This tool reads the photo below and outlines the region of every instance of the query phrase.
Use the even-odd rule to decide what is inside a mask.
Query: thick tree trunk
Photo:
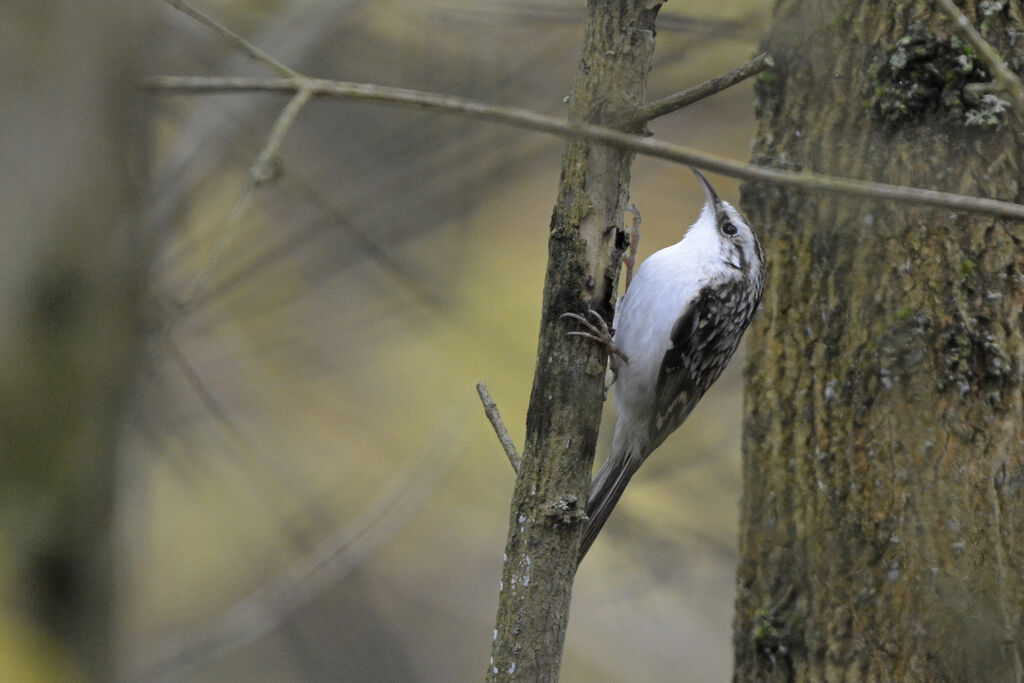
[[[744,188],[744,206],[762,237],[770,265],[768,290],[749,339],[741,542],[734,638],[737,680],[1022,680],[1024,648],[1024,274],[1024,226],[991,218],[779,190],[759,185]],[[1020,201],[1020,125],[993,100],[973,100],[963,85],[988,79],[972,52],[957,39],[950,20],[928,0],[889,2],[796,0],[778,3],[768,47],[778,66],[758,82],[760,128],[753,158],[765,164]],[[965,2],[967,15],[1006,56],[1020,25],[1020,3],[983,3]]]
[[[521,469],[513,496],[492,653],[487,674],[488,681],[554,681],[558,678],[587,495],[604,394],[605,351],[597,345],[565,334],[576,327],[559,318],[565,312],[585,313],[590,307],[611,321],[622,251],[628,243],[621,224],[629,193],[631,153],[579,140],[570,140],[564,153],[558,199],[552,215],[539,345]],[[605,123],[625,120],[643,102],[654,46],[654,21],[661,2],[648,0],[590,0],[581,60],[569,102],[570,120]]]

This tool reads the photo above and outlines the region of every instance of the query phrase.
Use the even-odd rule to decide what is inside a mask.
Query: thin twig
[[[724,90],[773,66],[773,61],[768,53],[762,53],[749,62],[727,73],[711,79],[699,85],[649,103],[634,113],[623,127],[627,128],[641,124],[679,109]]]
[[[254,190],[262,184],[275,178],[275,159],[286,134],[294,123],[300,111],[310,100],[313,95],[313,91],[301,87],[302,80],[298,79],[300,86],[292,98],[279,115],[256,162],[250,167],[246,181],[235,200],[213,247],[191,288],[187,297],[180,305],[168,328],[172,328],[191,313],[199,296],[204,289],[224,250],[234,235],[252,198]]]
[[[520,472],[521,460],[513,441],[502,419],[499,409],[489,393],[485,383],[479,382],[476,387],[484,408],[485,413],[493,428],[517,476]]]
[[[164,235],[158,226],[170,225],[182,215],[189,200],[188,185],[212,170],[228,154],[238,154],[236,147],[240,136],[251,138],[251,128],[261,111],[244,98],[236,98],[230,102],[213,103],[209,101],[189,109],[179,128],[179,134],[165,161],[155,168],[150,185],[161,190],[152,200],[148,212],[151,216],[147,238],[162,242]],[[290,2],[275,3],[275,21],[263,26],[246,40],[257,45],[273,45],[275,59],[286,64],[306,63],[310,54],[321,46],[345,14],[358,4],[352,0],[326,3]],[[242,59],[251,59],[250,55],[232,49],[209,73],[232,73]]]
[[[1019,118],[1024,118],[1024,85],[1019,78],[1007,65],[999,53],[980,33],[963,13],[953,4],[952,0],[939,0],[939,4],[977,52],[1001,90],[1012,99],[1015,113]]]
[[[263,63],[272,68],[285,77],[300,78],[300,74],[263,51],[216,20],[190,5],[183,0],[165,0],[166,3],[209,28],[226,40],[230,44],[244,52],[254,59]]]
[[[730,177],[807,190],[838,193],[875,199],[917,204],[959,211],[966,211],[1024,220],[1024,205],[945,192],[835,177],[806,171],[797,172],[741,163],[722,157],[592,124],[569,122],[523,109],[486,104],[458,97],[370,84],[314,79],[273,79],[163,76],[146,79],[146,87],[159,90],[197,93],[249,91],[288,92],[307,87],[314,95],[355,99],[459,113],[468,116],[562,136],[586,138],[664,160],[691,165]]]

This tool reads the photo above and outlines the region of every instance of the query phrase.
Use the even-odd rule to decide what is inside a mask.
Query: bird
[[[586,510],[588,519],[584,527],[576,566],[582,561],[636,471],[658,446],[685,421],[709,387],[716,381],[732,357],[762,298],[765,280],[765,256],[759,240],[742,213],[718,195],[699,169],[691,167],[703,190],[705,201],[701,214],[679,242],[654,253],[640,265],[620,301],[610,330],[599,314],[589,310],[597,325],[576,313],[564,313],[587,329],[570,333],[597,340],[606,346],[613,378],[611,384],[616,416],[610,455],[592,481]]]

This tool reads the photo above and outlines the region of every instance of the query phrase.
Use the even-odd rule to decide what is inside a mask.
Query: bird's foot
[[[559,317],[575,319],[587,331],[573,331],[566,333],[572,336],[579,336],[597,341],[604,346],[608,354],[611,368],[613,372],[617,372],[619,357],[623,362],[628,363],[629,359],[613,341],[613,333],[601,315],[592,309],[588,309],[588,314],[597,321],[596,325],[583,316],[569,312],[564,313]]]

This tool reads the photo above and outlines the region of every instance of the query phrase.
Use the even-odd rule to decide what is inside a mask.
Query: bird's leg
[[[621,358],[623,362],[629,363],[628,357],[614,344],[613,335],[608,325],[601,315],[592,309],[588,309],[588,314],[597,321],[597,325],[593,324],[584,317],[570,312],[563,313],[560,317],[574,319],[588,331],[573,331],[566,333],[573,336],[579,336],[594,340],[602,344],[608,353],[610,366],[614,374],[618,368],[618,362],[617,358]]]
[[[632,227],[628,228],[630,236],[630,242],[628,250],[622,260],[626,267],[626,278],[624,291],[628,288],[633,276],[636,257],[640,241],[640,233],[639,229],[641,222],[641,217],[637,203],[632,203],[625,209],[633,215]]]

